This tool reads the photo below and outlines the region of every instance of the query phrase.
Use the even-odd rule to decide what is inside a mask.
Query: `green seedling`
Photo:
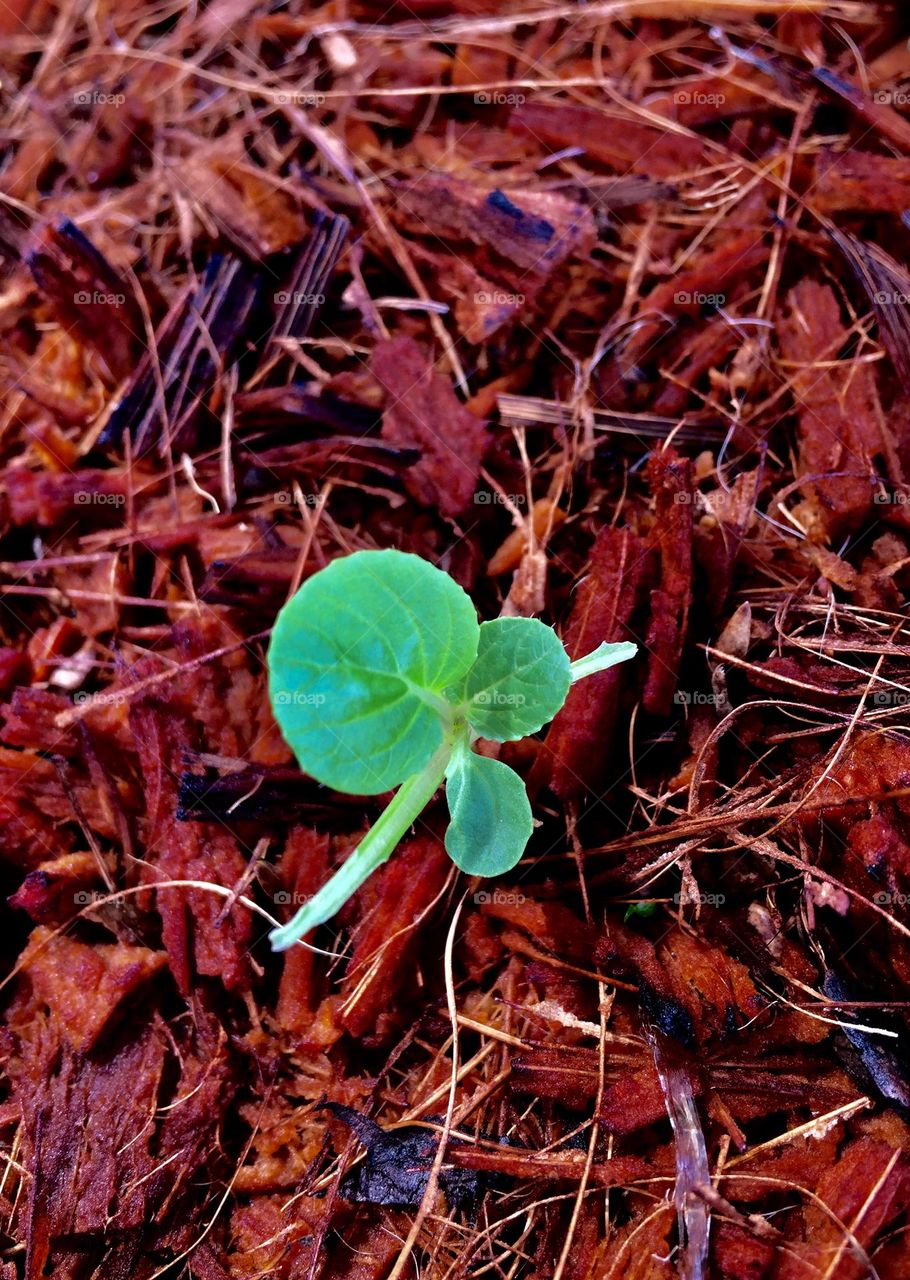
[[[605,644],[573,663],[553,629],[532,618],[502,618],[480,624],[470,598],[447,574],[416,555],[388,550],[358,552],[338,559],[311,577],[282,609],[275,624],[268,656],[270,696],[276,718],[303,771],[330,788],[351,794],[374,795],[398,788],[384,812],[333,877],[283,926],[270,933],[273,949],[282,951],[332,916],[394,849],[445,780],[450,819],[445,838],[447,852],[462,872],[489,877],[507,873],[521,858],[532,831],[532,815],[524,783],[508,765],[472,750],[478,737],[500,743],[520,739],[541,729],[562,708],[572,683],[634,656],[634,643]]]

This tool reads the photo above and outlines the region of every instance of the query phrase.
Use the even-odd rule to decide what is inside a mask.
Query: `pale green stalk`
[[[334,916],[351,896],[378,867],[387,860],[405,834],[435,794],[442,782],[454,746],[449,736],[422,771],[403,782],[377,821],[339,869],[308,902],[303,905],[288,923],[273,930],[269,936],[274,951],[286,950],[314,928]]]

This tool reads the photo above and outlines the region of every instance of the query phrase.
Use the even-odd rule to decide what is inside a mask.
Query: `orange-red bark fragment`
[[[432,906],[442,892],[451,864],[441,842],[431,836],[418,836],[399,847],[389,863],[367,881],[358,895],[363,914],[341,990],[342,1000],[339,1022],[351,1036],[362,1037],[371,1033],[382,1034],[386,1018],[393,1013],[396,997],[413,977],[411,963],[418,950]]]
[[[873,475],[887,473],[889,446],[870,364],[838,363],[848,338],[836,296],[830,286],[806,279],[791,289],[779,327],[784,376],[790,381],[797,414],[799,445],[796,475],[804,480],[794,515],[812,539],[824,541],[858,525],[870,512],[874,496]],[[829,472],[840,474],[821,479]]]
[[[686,639],[689,611],[692,597],[693,487],[690,464],[670,448],[652,456],[648,466],[648,476],[655,502],[654,521],[648,541],[659,565],[659,581],[650,596],[651,617],[646,637],[648,665],[643,701],[645,709],[657,715],[667,715],[671,709],[677,686],[680,660]]]
[[[122,1014],[124,1004],[166,964],[166,957],[145,947],[122,943],[88,945],[40,926],[32,931],[27,948],[20,959],[36,995],[49,1009],[53,1020],[74,1050],[84,1054],[93,1046],[115,1017]]]
[[[448,378],[435,370],[428,356],[414,340],[405,335],[376,344],[369,366],[384,389],[386,397],[382,423],[382,437],[394,444],[419,450],[420,460],[405,473],[405,485],[417,501],[453,519],[462,514],[469,504],[477,484],[480,466],[487,444],[487,427],[469,412],[458,399]]]
[[[543,745],[539,764],[534,767],[533,782],[546,784],[563,800],[571,799],[588,789],[596,789],[604,776],[616,730],[623,686],[629,678],[627,665],[620,665],[575,684],[570,690],[566,703],[552,722]],[[600,530],[592,550],[588,572],[579,585],[564,638],[569,655],[575,659],[595,649],[600,643],[633,639],[631,625],[647,581],[649,558],[645,542],[631,531],[607,528]]]

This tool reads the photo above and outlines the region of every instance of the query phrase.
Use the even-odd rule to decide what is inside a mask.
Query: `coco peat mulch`
[[[0,861],[3,967],[0,1043],[0,1280],[406,1280],[666,1280],[905,1280],[910,1267],[910,23],[906,5],[830,0],[540,0],[132,3],[128,0],[7,0],[0,9]],[[605,641],[634,640],[638,657],[579,684],[547,730],[500,750],[527,783],[537,824],[525,857],[504,879],[461,876],[443,851],[444,803],[437,799],[386,865],[305,945],[274,955],[266,937],[344,861],[385,801],[334,793],[300,772],[271,715],[264,664],[275,614],[306,578],[346,552],[389,546],[418,554],[452,574],[487,618],[528,615],[555,626],[574,658]]]

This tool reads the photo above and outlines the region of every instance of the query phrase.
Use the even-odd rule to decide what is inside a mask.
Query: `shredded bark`
[[[206,1280],[449,1280],[488,1275],[530,1280],[903,1280],[910,1272],[910,632],[910,104],[906,6],[857,0],[631,0],[522,6],[510,0],[101,6],[11,2],[0,9],[3,141],[0,235],[0,862],[6,962],[0,1028],[0,1280],[196,1277]],[[637,658],[576,685],[549,728],[495,750],[527,781],[537,822],[526,856],[502,881],[467,880],[445,855],[442,795],[338,916],[281,957],[266,941],[346,858],[387,800],[335,794],[301,774],[269,711],[266,649],[277,612],[300,583],[341,554],[378,546],[404,548],[440,565],[471,593],[481,617],[530,614],[555,627],[574,659],[604,642],[635,641]]]

